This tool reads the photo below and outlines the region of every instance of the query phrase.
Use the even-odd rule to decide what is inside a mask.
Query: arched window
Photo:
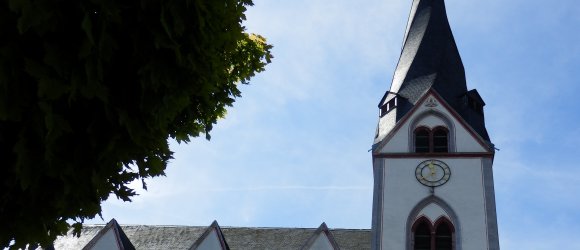
[[[426,221],[421,221],[415,230],[414,235],[414,250],[431,250],[431,232],[429,223]]]
[[[420,127],[415,130],[415,152],[421,153],[425,153],[430,151],[430,130],[424,127]]]
[[[436,127],[433,131],[433,152],[448,152],[448,131],[446,128],[442,127]]]
[[[438,225],[436,229],[435,240],[436,250],[452,250],[452,232],[450,227],[447,222],[443,222]]]
[[[420,153],[434,153],[449,152],[449,145],[448,147],[449,140],[449,133],[447,128],[439,126],[431,130],[425,127],[418,127],[414,132],[415,152]]]
[[[412,228],[413,238],[413,250],[454,250],[453,238],[454,228],[450,221],[444,217],[440,218],[433,227],[429,220],[424,217],[420,217],[414,224]]]

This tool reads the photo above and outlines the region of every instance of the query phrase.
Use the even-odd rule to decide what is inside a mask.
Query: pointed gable
[[[104,228],[100,230],[97,234],[82,250],[135,250],[135,248],[121,228],[115,219],[112,219]]]
[[[323,222],[319,227],[312,235],[304,245],[301,249],[304,250],[336,250],[340,249],[334,238],[332,234],[329,230],[326,224]]]
[[[432,89],[425,94],[407,114],[404,118],[399,121],[385,137],[373,150],[374,154],[393,153],[410,153],[414,152],[412,141],[413,137],[413,131],[418,127],[424,127],[432,129],[436,127],[444,127],[448,129],[449,133],[449,153],[478,153],[493,154],[492,145],[485,140],[440,96],[436,90]]]
[[[381,121],[379,125],[380,134],[385,135],[384,131],[388,131],[405,116],[429,89],[434,89],[484,140],[489,141],[489,137],[485,128],[482,113],[480,116],[468,107],[466,78],[464,68],[447,17],[444,0],[414,0],[407,26],[400,58],[393,78],[390,90],[386,92],[379,104],[382,117],[387,111],[394,110],[386,120],[391,121]],[[379,141],[383,136],[378,136]]]
[[[213,221],[213,222],[199,238],[189,249],[192,250],[229,250],[229,247],[223,235],[223,233],[216,220]]]

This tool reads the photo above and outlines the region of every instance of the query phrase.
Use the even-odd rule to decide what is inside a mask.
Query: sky
[[[249,84],[241,86],[242,95],[228,111],[227,117],[219,121],[211,133],[211,142],[199,137],[188,144],[170,143],[175,156],[168,166],[165,177],[148,180],[148,191],[139,189],[140,183],[133,184],[140,195],[128,203],[111,198],[103,204],[103,217],[88,222],[102,224],[115,217],[122,224],[177,225],[207,226],[215,219],[223,226],[278,227],[299,227],[316,228],[324,221],[332,228],[370,228],[373,178],[370,151],[378,118],[378,103],[390,84],[401,49],[404,32],[412,0],[254,0],[254,5],[247,10],[247,31],[264,35],[273,46],[273,62]],[[494,158],[494,175],[501,249],[580,249],[580,149],[577,145],[580,140],[580,80],[580,3],[576,0],[545,1],[535,0],[446,0],[447,13],[465,68],[469,90],[476,88],[485,101],[486,126],[493,143],[499,148]]]

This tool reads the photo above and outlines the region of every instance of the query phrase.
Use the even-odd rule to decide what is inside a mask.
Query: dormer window
[[[473,89],[473,90],[468,91],[465,95],[466,100],[465,101],[468,108],[483,116],[483,108],[485,105],[485,103],[477,91],[478,90]]]
[[[477,113],[483,115],[483,105],[475,99],[471,97],[468,97],[468,104],[469,108],[473,110]]]
[[[448,138],[449,132],[447,128],[440,126],[433,129],[432,130],[426,127],[419,127],[414,131],[415,153],[440,153],[449,151],[448,142],[449,142]]]
[[[385,115],[395,108],[398,104],[397,98],[396,96],[394,97],[382,106],[381,105],[380,112],[380,117],[384,116]]]

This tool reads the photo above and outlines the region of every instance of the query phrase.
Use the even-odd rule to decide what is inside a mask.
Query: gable
[[[104,234],[100,238],[93,246],[88,249],[95,250],[121,250],[121,249],[117,241],[114,230],[110,229],[112,230],[109,230]]]
[[[422,126],[431,129],[440,126],[449,129],[449,153],[491,153],[489,147],[483,139],[440,97],[435,90],[431,89],[421,98],[413,108],[389,133],[378,145],[374,151],[375,154],[394,153],[407,153],[414,152],[413,145],[413,133],[415,129]]]
[[[190,250],[230,250],[226,242],[220,227],[215,220],[206,230],[200,237],[190,248]]]
[[[305,249],[310,250],[334,250],[334,248],[328,238],[325,234],[319,234],[313,242],[312,245]]]
[[[211,250],[222,249],[218,234],[214,228],[208,235],[207,235],[196,249],[199,250]]]
[[[304,250],[338,250],[339,248],[332,234],[329,230],[326,224],[323,222],[319,227],[313,234],[306,242],[302,248]]]
[[[88,244],[83,247],[83,250],[134,250],[134,247],[115,219],[113,219],[91,239]]]

